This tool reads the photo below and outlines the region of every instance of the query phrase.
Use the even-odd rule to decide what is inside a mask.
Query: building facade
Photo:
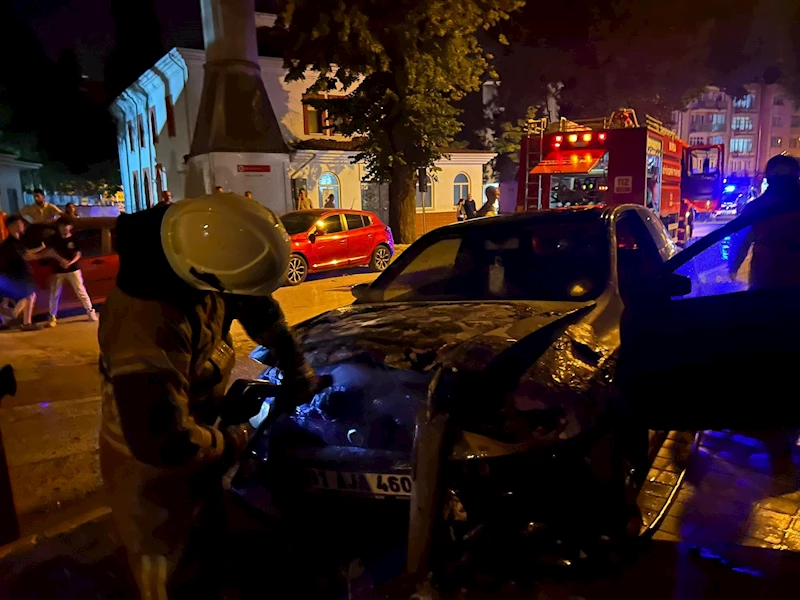
[[[745,87],[747,94],[740,98],[733,98],[719,88],[710,87],[689,105],[685,111],[675,113],[675,132],[691,145],[714,144],[724,144],[726,150],[725,173],[726,177],[756,178],[763,174],[766,163],[770,158],[783,152],[800,157],[800,112],[784,89],[779,85],[750,84]]]
[[[264,163],[259,155],[238,154],[233,163],[220,164],[213,169],[214,185],[240,194],[250,190],[255,198],[279,214],[294,210],[298,191],[304,187],[316,206],[321,207],[332,193],[336,207],[369,210],[388,221],[388,192],[386,186],[367,182],[367,173],[362,163],[353,163],[359,142],[331,132],[326,115],[303,103],[304,94],[313,79],[312,73],[305,81],[286,83],[281,58],[260,57],[260,66],[265,87],[285,140],[290,148],[289,161],[284,173]],[[142,210],[155,204],[162,190],[169,189],[176,200],[185,196],[187,161],[201,97],[205,56],[203,51],[174,48],[130,86],[113,103],[111,109],[118,123],[118,151],[127,212]],[[453,149],[431,172],[429,192],[417,195],[417,231],[423,232],[456,220],[455,206],[460,198],[470,192],[478,200],[483,192],[483,168],[496,155],[483,151]],[[266,25],[264,16],[256,15],[257,25]]]
[[[21,176],[21,172],[25,170],[38,170],[41,166],[41,164],[18,160],[15,156],[7,154],[0,154],[0,210],[9,214],[17,213],[25,203]]]

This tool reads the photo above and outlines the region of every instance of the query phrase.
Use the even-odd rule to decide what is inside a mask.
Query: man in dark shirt
[[[9,300],[14,305],[6,307],[0,317],[2,321],[12,320],[22,315],[21,330],[25,331],[38,329],[31,321],[36,301],[34,276],[30,261],[49,256],[49,252],[42,247],[34,250],[29,250],[20,239],[25,230],[25,221],[19,216],[9,216],[6,222],[9,236],[0,246],[0,298]]]
[[[85,310],[90,321],[97,321],[97,316],[85,287],[81,270],[77,267],[81,254],[73,235],[73,223],[69,218],[61,217],[57,223],[58,233],[49,237],[48,242],[56,258],[56,266],[51,280],[49,310],[50,310],[50,317],[47,325],[54,328],[57,324],[57,314],[62,289],[65,282],[70,284]]]

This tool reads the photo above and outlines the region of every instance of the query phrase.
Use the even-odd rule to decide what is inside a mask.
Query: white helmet
[[[268,295],[281,285],[287,271],[290,252],[290,240],[282,224],[272,211],[255,201],[232,193],[215,194],[195,199],[185,199],[172,204],[165,212],[161,226],[161,241],[167,259],[174,272],[190,285],[198,289],[254,296]]]

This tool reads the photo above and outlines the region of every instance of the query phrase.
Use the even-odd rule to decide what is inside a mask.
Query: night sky
[[[102,80],[104,62],[114,43],[114,26],[110,10],[111,0],[10,0],[21,19],[31,24],[51,58],[55,60],[63,49],[75,49],[85,75],[96,80]],[[168,48],[175,46],[202,47],[202,39],[199,0],[155,0],[157,15],[162,25],[164,46]],[[135,4],[136,0],[126,0]]]

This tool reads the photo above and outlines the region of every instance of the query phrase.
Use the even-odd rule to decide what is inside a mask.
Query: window
[[[88,258],[97,257],[102,255],[102,229],[96,228],[90,229],[75,229],[73,234],[75,238],[76,245],[81,252],[83,258]]]
[[[132,174],[132,180],[134,201],[135,211],[141,210],[140,194],[139,189],[138,174],[134,171]]]
[[[732,138],[730,144],[730,151],[740,153],[751,153],[753,150],[753,140],[749,138]]]
[[[325,173],[318,179],[319,201],[319,206],[325,208],[340,208],[340,187],[338,178],[333,173]],[[332,203],[330,196],[333,196]]]
[[[337,131],[337,126],[342,122],[335,122],[328,117],[328,111],[319,109],[309,104],[303,103],[304,127],[305,134],[310,135],[334,135]],[[331,101],[347,101],[347,97],[327,94],[304,95],[302,100],[317,99],[325,99]]]
[[[152,194],[150,178],[147,169],[143,169],[143,187],[145,203],[146,208],[150,208],[153,206],[152,199]]]
[[[794,128],[800,128],[800,115],[792,115],[791,118],[791,127]]]
[[[689,142],[690,145],[693,146],[703,145],[705,142],[704,138],[700,137],[690,137]]]
[[[416,207],[419,208],[425,207],[426,208],[432,208],[432,182],[431,178],[427,175],[427,190],[424,194],[420,192],[417,185],[416,198]]]
[[[347,226],[348,230],[353,230],[365,227],[365,225],[361,215],[357,214],[346,214],[345,219]]]
[[[738,131],[749,131],[753,130],[753,124],[752,117],[748,116],[734,116],[732,120],[732,129]]]
[[[723,144],[724,142],[724,137],[722,136],[711,136],[709,139],[709,144]]]
[[[755,94],[748,94],[741,98],[734,99],[734,107],[741,109],[750,109],[754,107],[755,103]]]
[[[533,222],[510,221],[493,225],[491,231],[469,228],[444,233],[417,244],[408,254],[402,254],[393,272],[379,280],[376,289],[383,290],[383,301],[466,301],[502,299],[578,302],[598,297],[606,288],[610,266],[607,225],[595,214],[570,217],[543,217]]]
[[[139,140],[140,147],[145,148],[145,132],[144,123],[142,115],[137,115],[138,130]]]
[[[454,178],[454,206],[458,204],[461,200],[466,200],[470,192],[469,180],[466,174],[460,173]]]
[[[168,134],[170,138],[176,137],[176,125],[174,107],[171,95],[167,94],[165,97],[165,101],[167,124]]]
[[[771,147],[775,148],[779,148],[781,147],[783,142],[782,138],[777,136],[773,136],[771,139]]]
[[[329,234],[338,233],[343,231],[340,215],[338,214],[327,217],[319,222],[318,229],[323,230],[325,234]]]
[[[783,120],[782,116],[777,115],[772,117],[772,126],[775,127],[782,127],[783,125]]]
[[[158,129],[156,115],[156,110],[154,106],[149,109],[149,116],[151,132],[151,136],[154,144],[159,142],[159,138]]]
[[[711,115],[712,130],[717,131],[724,128],[726,120],[725,114],[719,113],[715,113]]]
[[[130,151],[133,152],[135,148],[135,138],[134,129],[132,123],[128,121],[127,125],[128,131],[129,143]]]
[[[789,147],[793,149],[797,149],[800,145],[798,138],[790,138],[789,143]]]
[[[324,123],[323,112],[308,104],[303,103],[304,127],[304,133],[308,135],[317,134],[323,134],[323,129]],[[313,97],[311,96],[304,96],[303,100]]]
[[[373,224],[372,218],[368,215],[362,215],[363,222],[365,227],[369,226]]]
[[[773,105],[779,106],[783,106],[784,105],[784,101],[783,97],[779,96],[775,96],[773,99]]]

